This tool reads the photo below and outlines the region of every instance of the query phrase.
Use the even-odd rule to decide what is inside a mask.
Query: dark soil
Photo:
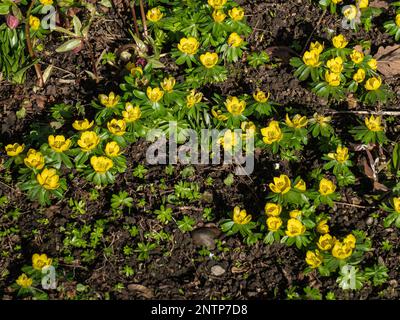
[[[400,294],[400,249],[399,228],[384,229],[382,225],[385,214],[371,203],[370,198],[377,193],[363,173],[360,160],[363,154],[357,152],[354,161],[358,166],[355,173],[360,178],[355,187],[342,191],[342,202],[327,211],[331,216],[331,228],[335,234],[342,235],[356,229],[363,230],[372,241],[373,250],[369,252],[362,266],[370,266],[380,260],[389,268],[389,282],[379,287],[365,286],[360,292],[344,292],[335,284],[335,277],[325,278],[314,272],[304,276],[304,251],[282,245],[265,246],[262,242],[248,248],[239,237],[227,237],[208,231],[222,242],[211,251],[214,257],[200,255],[195,233],[182,233],[173,222],[165,227],[155,218],[154,211],[160,208],[162,197],[173,193],[174,185],[181,180],[199,183],[201,198],[188,204],[172,206],[175,221],[187,215],[196,220],[195,228],[214,230],[217,223],[229,213],[235,205],[240,205],[256,216],[262,213],[267,189],[267,184],[276,173],[287,172],[290,176],[305,175],[313,169],[321,166],[319,152],[310,148],[297,165],[281,162],[279,172],[274,169],[275,158],[267,154],[258,154],[254,173],[249,177],[236,177],[232,187],[222,182],[233,169],[228,166],[197,166],[190,177],[182,177],[182,167],[177,166],[172,175],[167,175],[164,166],[145,166],[149,170],[143,179],[132,177],[132,170],[145,159],[144,142],[140,141],[127,152],[129,167],[125,174],[119,176],[115,185],[99,190],[99,197],[94,200],[90,196],[91,187],[83,180],[75,178],[67,191],[65,199],[47,208],[42,208],[36,203],[26,202],[26,196],[17,190],[6,174],[0,176],[0,195],[6,195],[10,200],[9,204],[0,208],[0,232],[13,228],[19,229],[14,234],[0,237],[0,297],[10,300],[14,295],[10,286],[18,276],[23,265],[30,264],[32,253],[43,252],[59,260],[59,271],[63,290],[50,292],[50,299],[99,298],[128,299],[147,298],[170,299],[209,299],[213,298],[260,299],[285,299],[288,287],[297,287],[300,294],[305,286],[317,288],[324,294],[332,290],[339,299],[398,299]],[[272,100],[280,104],[279,113],[283,116],[287,107],[293,107],[308,115],[328,108],[327,103],[314,95],[293,77],[291,68],[287,63],[287,54],[301,54],[312,35],[312,40],[328,41],[328,31],[341,32],[353,40],[363,39],[372,41],[372,54],[380,46],[393,45],[393,39],[384,33],[381,27],[355,33],[340,29],[339,18],[328,13],[321,18],[322,11],[316,4],[303,0],[291,2],[277,0],[271,1],[240,1],[245,8],[254,31],[248,40],[251,50],[272,52],[270,47],[279,47],[280,53],[273,57],[274,67],[249,68],[242,62],[237,63],[228,80],[212,89],[223,94],[251,93],[257,87],[270,91]],[[14,86],[0,82],[0,116],[1,130],[0,143],[6,144],[29,133],[30,125],[40,123],[47,124],[49,107],[57,103],[88,105],[94,96],[105,91],[116,90],[123,71],[119,68],[99,65],[97,69],[102,81],[95,83],[84,70],[92,70],[89,47],[76,54],[55,54],[54,49],[61,44],[59,36],[53,33],[45,45],[47,49],[40,55],[43,69],[50,63],[55,66],[51,77],[43,89],[35,88],[35,75],[32,69],[24,86]],[[127,30],[130,23],[129,12],[120,2],[117,9],[111,9],[95,21],[90,40],[94,55],[98,58],[103,50],[114,51],[131,41]],[[100,243],[95,247],[66,249],[65,242],[72,227],[95,226],[97,220],[106,221]],[[145,234],[163,231],[173,236],[162,241],[146,261],[139,261],[136,254],[124,254],[124,248],[131,247],[135,249],[138,242],[146,242]],[[118,214],[110,210],[110,196],[122,190],[127,191],[134,200],[135,206]],[[346,135],[350,126],[356,122],[357,115],[338,114],[334,118],[334,126]],[[389,110],[399,109],[400,79],[385,79],[397,96],[389,106],[383,107]],[[75,213],[68,203],[69,199],[86,201],[85,214]],[[388,134],[392,140],[398,140],[400,119],[394,119]],[[215,217],[209,222],[203,218],[203,208],[211,208]],[[24,105],[28,115],[23,119],[17,119],[16,113]],[[121,270],[127,265],[134,270],[135,274],[127,278]],[[211,270],[217,264],[226,271],[221,275],[214,275]],[[136,225],[141,232],[133,238],[127,229]],[[383,251],[381,243],[386,240],[393,244],[391,250]],[[349,110],[345,103],[331,106],[332,110]],[[208,177],[214,178],[212,186],[205,183]],[[19,218],[12,218],[9,212],[19,213]],[[77,292],[77,283],[87,287]],[[389,157],[391,150],[384,150]]]

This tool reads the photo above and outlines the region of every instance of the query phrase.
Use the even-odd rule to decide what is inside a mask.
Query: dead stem
[[[318,21],[313,30],[308,38],[306,43],[303,49],[302,54],[303,55],[306,50],[307,46],[308,47],[310,40],[311,42],[312,37],[316,30],[319,26],[320,25],[323,18],[325,16],[326,10],[324,10],[321,14],[321,15]]]
[[[361,111],[329,111],[325,114],[337,115],[335,114],[350,114],[369,115],[381,115],[398,116],[400,115],[400,111],[363,111],[359,110]]]
[[[147,29],[146,15],[145,14],[143,0],[139,0],[140,5],[140,9],[142,21],[143,26],[144,36],[146,37],[148,36]]]
[[[370,207],[366,206],[363,206],[349,203],[343,202],[334,201],[335,204],[340,205],[352,207],[364,209],[375,209],[375,207],[371,206]]]

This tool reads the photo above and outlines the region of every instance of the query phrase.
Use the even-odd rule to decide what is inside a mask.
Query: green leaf
[[[69,40],[60,46],[56,49],[56,52],[60,53],[65,52],[71,51],[76,48],[80,45],[81,45],[81,40],[79,39],[72,39],[70,40]]]

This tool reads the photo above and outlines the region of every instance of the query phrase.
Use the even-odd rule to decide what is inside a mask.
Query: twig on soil
[[[204,210],[202,208],[198,208],[193,206],[181,206],[183,207],[178,207],[179,210],[185,211],[189,210],[201,212]]]
[[[335,204],[340,205],[353,207],[357,208],[366,209],[374,209],[377,207],[371,206],[370,207],[366,206],[359,205],[343,202],[334,201]]]
[[[318,21],[313,30],[308,38],[306,43],[303,49],[302,54],[303,55],[306,50],[307,46],[308,47],[310,40],[311,42],[312,37],[316,30],[319,26],[320,25],[323,18],[325,16],[326,10],[324,10],[321,14],[321,15]]]
[[[327,114],[333,114],[331,115],[342,114],[351,114],[370,115],[385,115],[396,116],[400,116],[400,111],[363,111],[359,110],[361,111],[328,111]]]
[[[36,1],[37,0],[32,0],[32,1],[29,7],[26,15],[25,32],[26,41],[28,50],[30,56],[34,61],[36,58],[35,53],[34,53],[30,36],[30,29],[29,20],[32,8]],[[35,70],[38,80],[38,86],[43,88],[44,82],[40,66],[38,62],[35,62],[34,65]]]
[[[1,184],[6,187],[14,191],[15,193],[16,189],[12,187],[1,181],[0,180],[0,184]]]
[[[135,8],[135,0],[132,1],[126,0],[126,3],[130,8],[132,14],[134,25],[136,35],[140,38],[139,39],[141,38],[140,35],[138,26],[136,13]]]
[[[140,5],[140,9],[142,21],[143,26],[144,36],[146,37],[148,36],[147,27],[146,16],[145,14],[143,0],[139,0]]]
[[[90,56],[92,65],[93,73],[95,77],[96,83],[99,83],[99,79],[97,71],[97,63],[95,57],[95,55],[93,51],[94,49],[89,40],[88,38],[85,42],[88,46],[90,52]]]

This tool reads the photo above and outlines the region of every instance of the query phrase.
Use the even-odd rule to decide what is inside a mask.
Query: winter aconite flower
[[[310,51],[314,51],[318,53],[319,54],[321,54],[324,48],[324,45],[320,43],[317,41],[313,42],[311,42],[310,47]]]
[[[306,256],[306,263],[312,268],[318,268],[321,264],[323,262],[323,258],[321,254],[320,254],[318,250],[315,250],[315,252],[313,251],[307,251]]]
[[[299,219],[292,218],[288,220],[287,225],[287,229],[285,232],[288,237],[294,237],[302,235],[306,230],[306,228]]]
[[[221,10],[214,10],[212,14],[212,16],[215,22],[220,23],[221,23],[225,20],[226,16],[226,14]]]
[[[325,76],[325,80],[330,86],[335,87],[340,85],[340,76],[339,74],[327,71],[326,70]]]
[[[59,182],[59,177],[55,169],[49,169],[45,168],[41,173],[37,175],[37,180],[38,182],[44,189],[49,190],[54,190],[58,189],[60,185]]]
[[[302,116],[298,114],[297,114],[291,119],[290,119],[288,114],[286,114],[286,118],[285,121],[286,125],[293,128],[298,129],[302,128],[306,126],[308,122],[308,120],[306,116]]]
[[[120,100],[120,96],[116,95],[115,94],[114,92],[110,92],[108,96],[104,94],[100,94],[98,97],[101,104],[106,107],[108,108],[112,108],[117,105]]]
[[[320,236],[317,243],[318,248],[323,251],[326,251],[331,250],[336,241],[336,239],[329,234],[327,233]]]
[[[317,232],[323,234],[329,233],[329,227],[327,223],[329,221],[326,219],[322,219],[324,220],[319,221],[316,228]]]
[[[240,7],[235,7],[228,11],[228,13],[232,20],[237,21],[239,21],[243,19],[244,15],[244,9]]]
[[[356,64],[357,64],[361,63],[364,59],[364,55],[363,53],[359,51],[354,49],[350,55],[351,60]]]
[[[283,174],[278,177],[274,177],[273,179],[273,183],[270,183],[269,186],[272,192],[279,194],[285,194],[290,191],[291,187],[291,182],[288,176]]]
[[[332,255],[336,258],[342,260],[347,258],[351,256],[352,252],[352,248],[341,242],[337,240],[334,245],[332,249]]]
[[[332,0],[332,3],[337,4],[343,1],[344,0]]]
[[[358,0],[357,2],[360,9],[363,9],[368,7],[369,1],[370,0]]]
[[[152,22],[156,22],[162,19],[163,15],[163,14],[160,9],[156,7],[149,10],[146,15],[147,19]]]
[[[5,150],[7,154],[9,157],[13,157],[17,156],[21,153],[22,153],[25,147],[25,145],[23,144],[21,145],[17,143],[13,143],[15,144],[10,144],[6,145]]]
[[[33,282],[32,278],[29,277],[24,273],[17,278],[16,283],[18,285],[23,288],[27,288],[31,287]]]
[[[120,120],[116,119],[113,119],[107,123],[107,127],[110,133],[114,134],[112,135],[120,136],[124,135],[126,132],[126,124],[125,120],[121,119]]]
[[[377,70],[378,66],[377,64],[377,60],[375,59],[370,59],[367,63],[368,66],[373,70]]]
[[[303,61],[307,66],[314,67],[318,67],[320,64],[318,51],[314,50],[310,50],[312,51],[306,51],[303,56]]]
[[[347,161],[349,157],[348,148],[346,147],[338,146],[336,150],[336,153],[329,153],[328,156],[329,158],[333,159],[342,164],[343,163]]]
[[[378,132],[383,131],[382,123],[381,125],[382,120],[380,116],[377,116],[371,115],[370,118],[365,118],[365,124],[369,131]]]
[[[49,5],[53,4],[53,0],[40,0],[40,3],[44,5]]]
[[[395,18],[395,22],[398,27],[400,27],[400,13],[398,14],[397,14]]]
[[[234,47],[238,47],[243,43],[243,39],[235,32],[234,32],[230,34],[227,41],[230,46]]]
[[[59,135],[55,136],[51,135],[48,138],[48,143],[52,150],[59,153],[67,151],[70,147],[71,145],[71,141],[70,139],[66,139],[63,135]]]
[[[88,119],[85,119],[81,120],[75,120],[72,125],[74,129],[75,129],[79,131],[85,131],[89,129],[93,126],[94,122],[94,121],[89,122],[89,120]]]
[[[254,123],[250,121],[245,121],[241,123],[241,129],[247,134],[251,136],[253,136],[254,135],[256,131],[256,127]]]
[[[333,58],[329,60],[328,60],[326,64],[328,68],[329,68],[331,72],[336,73],[341,73],[343,69],[343,59],[340,57],[335,57],[337,58]]]
[[[294,186],[294,188],[300,191],[304,191],[302,192],[306,191],[306,184],[304,180],[302,179],[300,179]]]
[[[90,151],[95,148],[99,144],[100,140],[100,138],[95,132],[91,131],[86,131],[84,132],[83,132],[80,138],[77,142],[82,151],[86,152]]]
[[[29,150],[25,159],[24,158],[24,162],[27,167],[35,169],[40,170],[44,167],[45,161],[43,156],[42,153],[33,149],[29,149]]]
[[[400,197],[394,197],[393,200],[393,204],[394,210],[398,213],[400,213]]]
[[[90,160],[90,162],[94,170],[98,173],[103,174],[105,173],[113,167],[113,161],[110,159],[106,157],[102,156],[96,157],[98,156],[92,156]]]
[[[181,52],[189,55],[193,55],[196,54],[200,45],[196,38],[192,37],[187,37],[189,38],[182,38],[180,41],[180,42],[177,47]]]
[[[108,142],[105,147],[105,152],[107,156],[111,158],[116,157],[120,155],[120,147],[117,142],[113,141],[109,142]]]
[[[29,18],[29,25],[31,29],[35,31],[39,29],[40,27],[40,19],[36,17],[31,15]]]
[[[193,88],[187,96],[186,99],[187,107],[190,108],[191,108],[198,103],[201,102],[202,98],[203,98],[203,94],[200,92],[196,92],[195,88],[194,90]]]
[[[275,217],[280,215],[282,210],[282,206],[279,204],[271,203],[267,203],[265,206],[265,214],[268,216],[273,216]]]
[[[228,97],[225,102],[226,109],[227,109],[229,113],[230,113],[234,116],[238,116],[242,114],[246,107],[246,103],[244,100],[240,100],[236,97]]]
[[[165,77],[161,83],[161,85],[162,89],[166,92],[172,92],[174,87],[176,83],[176,79],[174,77],[170,76],[171,77],[166,78]]]
[[[356,73],[353,76],[353,80],[357,82],[358,83],[362,83],[364,81],[366,74],[365,70],[363,69],[358,69]]]
[[[32,257],[32,267],[37,270],[41,271],[43,268],[51,266],[52,262],[52,259],[50,258],[45,254],[39,254],[35,253]]]
[[[218,57],[217,53],[206,52],[205,54],[200,55],[200,60],[203,65],[204,66],[208,69],[212,68],[216,65],[218,61]]]
[[[275,232],[279,230],[282,225],[282,221],[281,218],[274,216],[270,216],[272,217],[268,217],[266,221],[267,225],[269,231]]]
[[[220,9],[226,4],[227,0],[208,0],[208,4],[215,9]]]
[[[122,111],[122,115],[125,121],[125,122],[129,123],[137,121],[141,116],[141,111],[139,106],[134,106],[130,103],[129,102],[125,104],[125,109],[126,110]]]
[[[331,180],[324,178],[320,180],[319,187],[319,193],[324,196],[330,195],[330,194],[334,193],[336,189],[336,186]]]
[[[343,240],[344,245],[348,246],[350,248],[354,249],[356,245],[356,239],[354,235],[352,234],[350,234],[346,236]]]
[[[357,16],[358,10],[357,12],[357,7],[354,5],[348,5],[343,11],[343,15],[349,20],[354,20]]]
[[[331,119],[331,117],[330,116],[326,116],[318,114],[319,113],[315,113],[314,112],[313,117],[311,120],[312,123],[318,123],[321,127],[325,127],[330,123]]]
[[[348,42],[346,38],[341,34],[338,35],[334,37],[333,36],[332,42],[335,48],[345,48],[347,46]]]
[[[212,109],[211,111],[212,115],[218,120],[221,121],[225,121],[229,118],[227,116],[223,114],[221,110],[216,109]]]
[[[302,211],[297,209],[295,210],[290,211],[289,215],[290,217],[295,219],[296,218],[297,218],[301,217],[302,213]]]
[[[370,77],[366,82],[364,86],[366,90],[373,91],[377,90],[381,87],[382,81],[380,77]]]
[[[263,137],[263,142],[267,144],[271,144],[275,142],[279,142],[282,139],[283,135],[278,122],[274,120],[272,120],[267,127],[263,128],[260,130]]]
[[[243,225],[248,223],[250,222],[252,218],[251,215],[247,214],[246,210],[241,210],[240,207],[236,206],[234,209],[233,214],[233,221],[237,224]]]
[[[253,98],[258,102],[262,103],[266,103],[268,101],[270,94],[271,93],[266,94],[264,91],[258,90],[257,91],[253,93]]]
[[[148,98],[151,102],[156,103],[160,100],[161,100],[165,92],[158,87],[153,88],[149,87],[147,87],[146,92]]]
[[[239,135],[233,131],[229,129],[224,132],[224,136],[219,138],[218,141],[218,143],[222,145],[225,150],[232,150],[238,143],[240,139]]]

